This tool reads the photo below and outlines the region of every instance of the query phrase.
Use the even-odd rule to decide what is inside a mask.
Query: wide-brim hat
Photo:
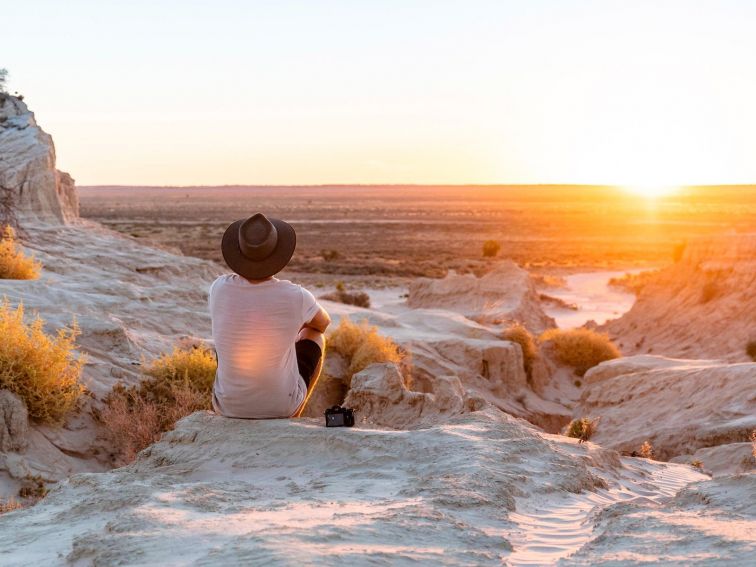
[[[281,271],[290,261],[296,246],[296,234],[292,226],[282,220],[268,217],[261,213],[257,213],[250,217],[233,222],[226,230],[222,238],[221,248],[223,257],[228,266],[236,273],[248,279],[264,279]]]

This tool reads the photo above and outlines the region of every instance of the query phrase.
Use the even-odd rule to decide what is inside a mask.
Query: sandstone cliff
[[[26,104],[16,97],[0,93],[0,199],[9,199],[21,220],[34,219],[62,223],[70,222],[78,217],[78,199],[71,176],[55,169],[56,159],[53,139],[38,126],[33,113],[29,111]]]

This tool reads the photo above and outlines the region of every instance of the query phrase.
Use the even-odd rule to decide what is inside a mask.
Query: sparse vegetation
[[[0,515],[19,509],[23,507],[18,501],[13,498],[4,501],[0,501]]]
[[[217,366],[213,352],[205,346],[183,348],[176,348],[170,353],[161,356],[150,364],[145,373],[147,378],[138,385],[130,387],[116,386],[106,400],[106,406],[99,415],[100,419],[109,433],[117,452],[116,459],[120,464],[132,461],[140,451],[158,440],[163,433],[173,428],[178,420],[196,411],[211,408],[210,396]]]
[[[532,378],[533,366],[535,361],[538,357],[538,346],[534,337],[524,326],[519,323],[515,323],[510,326],[502,333],[501,338],[505,340],[517,343],[521,348],[523,356],[523,363],[524,369],[529,380]]]
[[[634,294],[639,295],[644,288],[658,275],[659,270],[647,270],[635,274],[627,273],[620,277],[611,278],[608,283],[608,285]]]
[[[41,264],[32,257],[25,255],[18,244],[15,230],[9,225],[5,225],[0,232],[0,279],[8,279],[29,280],[38,278],[41,270]]]
[[[65,416],[74,409],[84,389],[79,379],[85,359],[75,353],[75,341],[79,333],[75,320],[70,329],[62,329],[54,336],[46,335],[43,329],[44,321],[38,317],[30,324],[25,324],[23,304],[11,309],[9,300],[5,297],[0,304],[0,389],[7,389],[24,399],[31,419],[38,422],[56,424],[62,422]]]
[[[362,291],[348,292],[343,282],[339,281],[336,285],[336,291],[320,296],[321,299],[323,299],[366,308],[370,308],[370,298],[368,294]]]
[[[699,469],[703,469],[703,465],[702,461],[698,460],[694,460],[689,464],[694,467]]]
[[[368,325],[365,319],[359,324],[352,322],[348,317],[342,317],[338,326],[330,334],[327,341],[328,349],[340,354],[349,362],[349,382],[351,377],[373,363],[386,362],[400,363],[402,357],[396,344],[390,339],[379,334],[376,327]]]
[[[593,419],[586,417],[581,417],[583,418],[572,420],[567,426],[565,435],[569,437],[579,439],[581,443],[589,440],[595,432],[600,418]]]
[[[705,283],[702,289],[701,298],[701,303],[707,303],[718,297],[721,293],[720,287],[716,281],[710,281]]]
[[[339,259],[341,258],[341,254],[337,250],[333,249],[324,249],[319,252],[324,261],[328,262]]]
[[[607,336],[588,329],[581,328],[568,330],[556,329],[550,329],[543,333],[539,339],[542,343],[553,345],[554,353],[558,361],[573,368],[578,375],[582,376],[591,368],[602,362],[620,357],[621,353],[614,343]]]
[[[497,241],[493,240],[488,240],[483,243],[482,251],[483,257],[493,257],[497,256],[501,248],[501,244]]]
[[[654,454],[654,450],[652,445],[647,439],[641,446],[638,451],[638,455],[643,458],[649,459],[653,459]]]
[[[756,340],[752,340],[747,343],[746,348],[746,353],[752,360],[756,362]]]
[[[582,381],[578,379],[577,378],[574,382],[574,386],[578,388],[582,387]]]
[[[46,496],[49,492],[42,477],[38,475],[34,476],[28,476],[23,482],[19,492],[19,497],[35,502],[40,500]]]

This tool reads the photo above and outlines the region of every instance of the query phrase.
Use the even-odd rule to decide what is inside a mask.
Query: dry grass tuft
[[[362,291],[348,292],[342,282],[338,282],[336,286],[336,291],[320,296],[321,299],[338,302],[345,304],[368,308],[370,307],[370,298],[368,294]]]
[[[592,418],[584,417],[583,418],[572,420],[568,425],[566,429],[565,435],[569,437],[579,439],[581,443],[588,441],[595,432],[600,418],[590,419]]]
[[[551,329],[543,333],[539,339],[542,343],[552,343],[557,361],[572,367],[579,376],[584,375],[586,371],[602,362],[620,357],[621,353],[614,343],[607,336],[588,329],[573,329],[569,330]]]
[[[75,321],[70,329],[62,329],[54,336],[46,335],[43,329],[44,321],[38,317],[30,324],[24,323],[24,309],[22,304],[13,310],[5,297],[0,304],[0,389],[7,389],[21,397],[27,406],[30,418],[37,422],[56,424],[61,423],[66,415],[74,409],[79,398],[84,391],[80,379],[84,358],[74,352],[76,339],[79,331]]]
[[[484,242],[482,249],[482,253],[483,257],[493,257],[497,256],[501,248],[501,244],[497,241],[493,240],[488,240]]]
[[[755,363],[756,361],[756,340],[752,340],[747,343],[746,348],[746,353]]]
[[[328,349],[338,353],[346,358],[349,364],[349,381],[351,377],[373,363],[386,362],[392,362],[399,363],[402,358],[397,345],[389,338],[379,335],[376,327],[368,325],[367,319],[358,324],[343,316],[337,328],[332,331],[327,339]]]
[[[502,333],[501,338],[518,344],[521,348],[523,356],[523,364],[528,380],[532,378],[533,365],[538,356],[538,346],[534,337],[524,326],[519,323],[515,323],[510,326]]]
[[[13,498],[11,498],[5,501],[0,501],[0,515],[19,509],[24,508],[18,501]]]
[[[654,451],[653,447],[647,439],[641,446],[638,451],[638,455],[643,458],[649,459],[653,459]]]
[[[210,398],[217,364],[213,352],[205,346],[186,349],[175,348],[171,353],[162,355],[148,366],[146,372],[147,378],[137,386],[130,387],[116,386],[106,400],[106,406],[100,413],[100,418],[116,448],[116,461],[120,464],[131,462],[140,451],[157,441],[164,432],[172,429],[178,420],[197,411],[211,408]]]
[[[33,256],[26,256],[17,243],[16,233],[12,227],[7,224],[0,232],[0,279],[32,280],[38,278],[42,267],[41,263],[35,260]]]

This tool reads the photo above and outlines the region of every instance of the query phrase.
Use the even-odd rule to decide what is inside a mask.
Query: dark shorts
[[[322,355],[320,347],[317,343],[309,339],[301,339],[295,343],[296,354],[299,372],[308,388],[310,381]]]

